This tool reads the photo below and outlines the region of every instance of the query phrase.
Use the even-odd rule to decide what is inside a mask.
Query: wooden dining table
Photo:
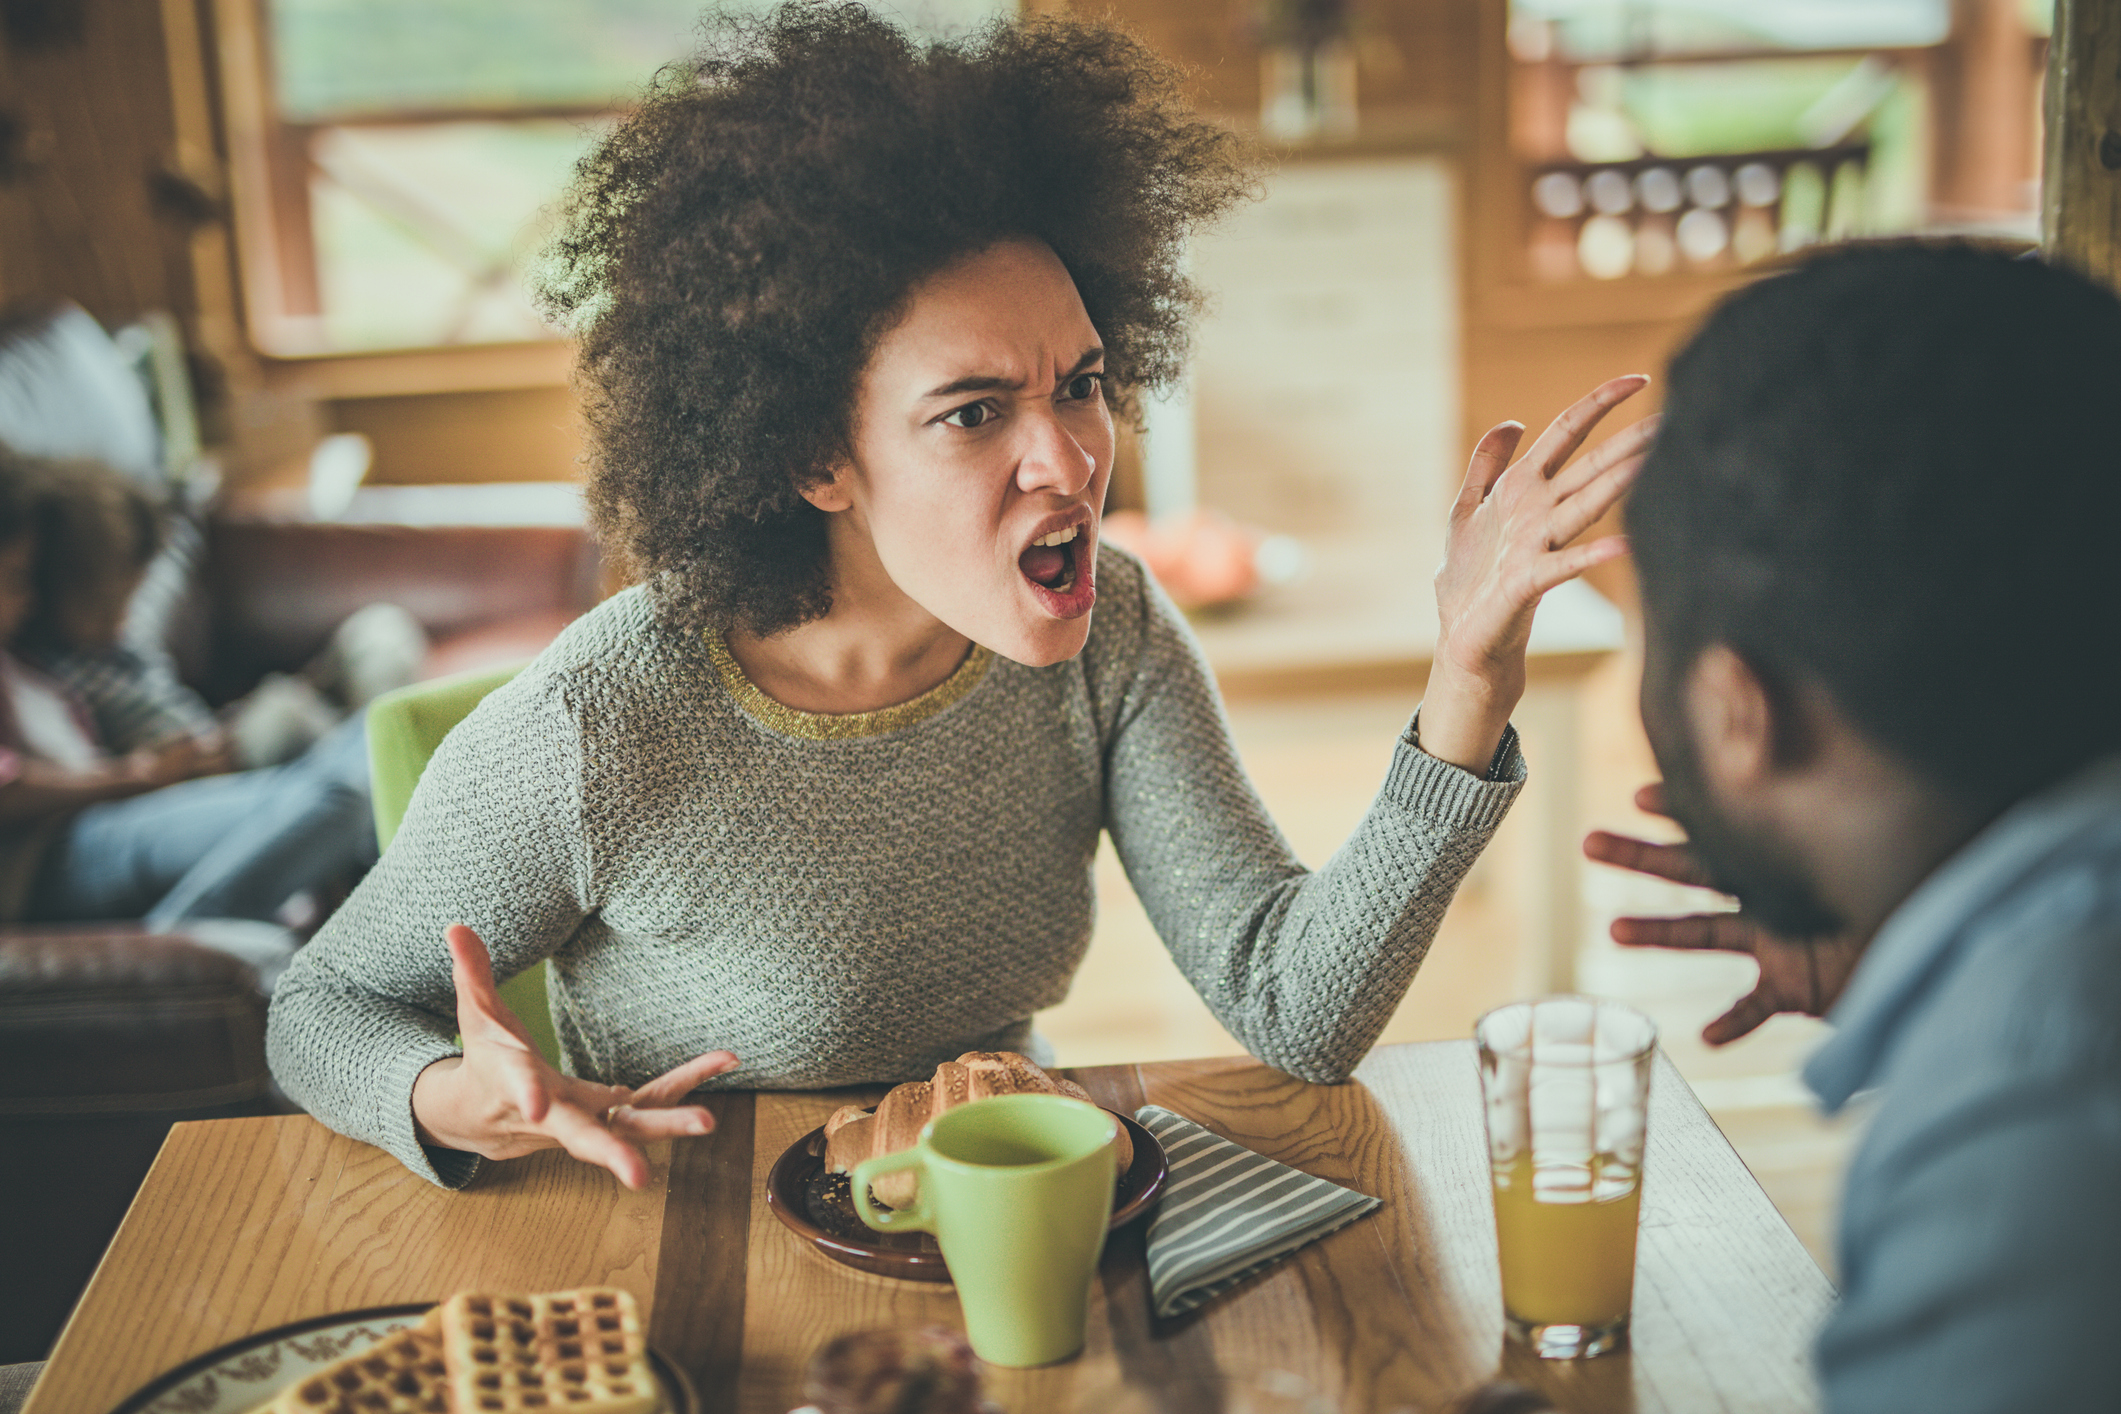
[[[1144,1268],[1145,1221],[1114,1234],[1094,1290],[1088,1347],[1074,1360],[1035,1370],[989,1370],[987,1392],[1005,1414],[1219,1414],[1203,1390],[1304,1387],[1344,1414],[1435,1410],[1498,1377],[1536,1386],[1568,1411],[1794,1411],[1816,1407],[1808,1350],[1833,1290],[1674,1068],[1660,1055],[1653,1080],[1631,1349],[1594,1360],[1542,1363],[1505,1339],[1476,1058],[1469,1041],[1379,1047],[1346,1085],[1317,1087],[1241,1057],[1069,1071],[1111,1110],[1160,1104],[1262,1154],[1383,1199],[1380,1207],[1177,1320],[1152,1316]],[[841,1105],[880,1091],[719,1093],[715,1133],[651,1148],[651,1181],[638,1192],[555,1151],[487,1167],[468,1189],[444,1192],[382,1153],[301,1116],[177,1124],[28,1400],[24,1414],[103,1414],[160,1373],[242,1336],[337,1311],[437,1299],[461,1289],[536,1291],[599,1283],[628,1287],[645,1306],[651,1344],[691,1374],[707,1414],[781,1414],[801,1404],[805,1363],[842,1332],[963,1322],[951,1287],[857,1273],[804,1244],[768,1211],[764,1181],[774,1159]]]

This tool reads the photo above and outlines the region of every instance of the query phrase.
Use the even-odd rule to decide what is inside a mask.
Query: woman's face
[[[1098,521],[1113,458],[1113,426],[1104,397],[1101,344],[1067,271],[1050,249],[1035,241],[1014,239],[962,260],[915,288],[902,321],[881,340],[858,385],[850,463],[809,498],[830,512],[835,597],[886,584],[950,628],[1015,661],[1038,667],[1072,658],[1086,642],[1092,605]]]

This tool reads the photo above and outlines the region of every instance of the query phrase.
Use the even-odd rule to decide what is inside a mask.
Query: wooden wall
[[[214,38],[209,7],[195,0],[55,0],[52,4],[8,6],[4,13],[58,15],[57,28],[33,35],[0,30],[0,307],[66,297],[113,329],[153,309],[177,314],[193,350],[209,438],[222,447],[233,483],[295,478],[308,445],[328,431],[362,431],[377,446],[376,481],[562,480],[575,476],[582,443],[563,350],[472,351],[456,356],[290,362],[261,358],[245,335],[226,209],[227,161],[214,98]]]
[[[576,398],[565,385],[336,399],[325,405],[332,430],[365,433],[375,449],[376,480],[404,485],[465,480],[506,481],[568,480],[577,475],[583,444]]]
[[[1476,74],[1471,60],[1477,19],[1475,0],[1376,0],[1359,6],[1355,37],[1359,66],[1358,102],[1366,132],[1433,142],[1459,139],[1472,110]],[[1027,9],[1061,9],[1083,17],[1117,23],[1190,72],[1188,95],[1197,108],[1227,117],[1241,126],[1257,125],[1261,94],[1258,0],[1082,0],[1073,4],[1031,1]]]
[[[159,306],[182,317],[226,401],[211,428],[234,446],[237,478],[282,475],[314,435],[334,430],[362,431],[376,443],[378,481],[557,479],[575,474],[581,446],[561,349],[497,350],[299,363],[258,358],[241,332],[238,289],[221,209],[226,163],[212,107],[214,36],[206,0],[55,0],[6,13],[79,14],[78,32],[0,41],[0,302],[62,293],[111,324]],[[1521,174],[1508,139],[1511,64],[1504,46],[1507,0],[1368,0],[1357,30],[1362,135],[1355,141],[1279,152],[1283,165],[1418,152],[1448,161],[1460,177],[1462,412],[1455,430],[1461,449],[1505,416],[1539,426],[1600,379],[1623,371],[1656,371],[1703,310],[1740,277],[1724,274],[1562,287],[1533,285],[1521,270]],[[1243,128],[1257,126],[1261,59],[1253,0],[1033,0],[1033,8],[1067,8],[1120,23],[1188,68],[1195,103]],[[1980,15],[2016,0],[1958,0],[1961,12]]]
[[[2116,25],[2112,5],[2101,0],[2058,0],[2045,99],[2048,131],[2043,198],[2043,244],[2047,255],[2121,291],[2121,26]]]
[[[44,10],[59,17],[50,32],[22,34],[18,23],[0,24],[0,303],[59,293],[76,300],[107,325],[125,322],[153,309],[192,310],[200,300],[190,249],[200,193],[185,191],[202,169],[211,177],[211,153],[181,152],[161,0],[96,0],[76,6],[7,6],[6,15]]]
[[[1538,429],[1601,380],[1625,372],[1657,373],[1700,315],[1741,277],[1731,274],[1679,277],[1651,289],[1634,282],[1556,288],[1532,284],[1515,256],[1523,247],[1518,158],[1509,148],[1510,61],[1505,46],[1507,0],[1393,0],[1363,7],[1358,88],[1363,134],[1356,142],[1280,149],[1275,158],[1284,166],[1392,153],[1434,154],[1452,163],[1460,177],[1460,410],[1454,430],[1460,458],[1488,427],[1511,417]],[[1260,94],[1258,50],[1243,5],[1179,0],[1122,0],[1076,8],[1113,19],[1192,69],[1194,102],[1242,127],[1256,127]],[[1658,405],[1654,387],[1600,433],[1607,436]],[[1626,602],[1633,594],[1624,568],[1604,570],[1599,587]]]

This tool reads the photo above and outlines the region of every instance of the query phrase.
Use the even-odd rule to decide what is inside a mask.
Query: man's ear
[[[832,467],[829,478],[800,487],[798,492],[817,509],[829,513],[845,511],[853,505],[851,490],[852,470],[843,460]]]
[[[1739,653],[1717,642],[1705,648],[1689,668],[1682,698],[1699,764],[1710,785],[1726,798],[1747,796],[1761,788],[1779,765],[1777,745],[1788,725],[1777,720],[1778,702],[1758,672]]]

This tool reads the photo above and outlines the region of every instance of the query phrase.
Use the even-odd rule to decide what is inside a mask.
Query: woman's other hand
[[[540,1055],[520,1020],[502,1002],[493,979],[489,951],[473,929],[458,923],[444,931],[451,958],[463,1055],[430,1064],[417,1078],[411,1099],[421,1142],[499,1160],[560,1146],[580,1160],[607,1168],[627,1187],[638,1189],[648,1180],[648,1164],[636,1145],[656,1140],[711,1132],[714,1119],[704,1107],[680,1103],[698,1084],[736,1068],[739,1059],[727,1050],[706,1053],[637,1089],[604,1085],[561,1074]]]
[[[1704,1041],[1719,1047],[1750,1033],[1770,1017],[1783,1011],[1822,1017],[1838,999],[1863,952],[1863,940],[1841,936],[1793,940],[1776,935],[1740,912],[1725,911],[1668,918],[1622,917],[1613,922],[1610,935],[1622,946],[1733,952],[1752,956],[1760,968],[1755,987],[1703,1030]],[[1595,830],[1584,840],[1584,853],[1593,860],[1692,887],[1713,888],[1707,871],[1684,845],[1659,844]],[[1661,785],[1652,784],[1637,791],[1636,806],[1649,814],[1666,815]]]
[[[1627,552],[1620,535],[1572,544],[1619,500],[1638,473],[1657,419],[1648,417],[1613,436],[1576,466],[1563,467],[1607,413],[1647,385],[1647,377],[1631,375],[1606,382],[1557,418],[1520,458],[1512,462],[1524,431],[1522,424],[1507,422],[1488,432],[1476,448],[1449,522],[1445,560],[1435,579],[1440,625],[1430,680],[1421,711],[1419,737],[1424,752],[1484,776],[1524,689],[1526,648],[1535,610],[1544,593],[1590,568]]]

